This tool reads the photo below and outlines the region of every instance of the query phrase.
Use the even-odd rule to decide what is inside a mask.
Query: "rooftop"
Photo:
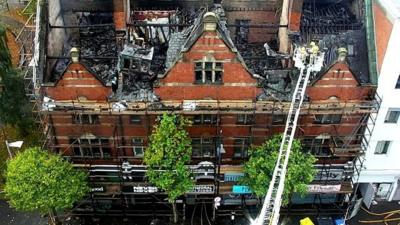
[[[69,49],[74,46],[79,46],[81,53],[81,61],[93,72],[106,83],[113,86],[113,99],[131,101],[159,101],[158,97],[153,92],[153,83],[169,69],[175,62],[180,53],[188,50],[202,31],[203,14],[208,10],[203,8],[193,9],[169,9],[162,10],[133,10],[131,14],[131,20],[128,26],[128,35],[126,43],[118,43],[118,34],[112,25],[113,17],[112,12],[108,13],[91,12],[77,13],[69,17],[70,23],[80,25],[71,29],[65,48],[60,56],[48,57],[48,64],[50,75],[47,82],[57,81],[69,63]],[[313,5],[305,1],[301,23],[301,35],[293,37],[296,44],[306,43],[312,40],[317,40],[326,54],[324,65],[325,69],[330,67],[337,60],[337,49],[344,46],[349,52],[347,61],[353,73],[362,84],[369,83],[368,68],[364,65],[368,59],[367,55],[365,33],[363,28],[361,16],[357,17],[351,10],[350,1],[323,1]],[[249,42],[247,38],[250,31],[246,26],[237,28],[232,39],[232,30],[228,29],[225,12],[220,4],[215,4],[213,8],[207,9],[215,12],[219,19],[217,28],[224,41],[233,51],[238,52],[238,57],[246,67],[250,73],[257,76],[264,89],[263,93],[259,96],[260,100],[290,101],[298,75],[296,68],[283,68],[282,59],[289,57],[279,53],[276,39],[266,43]],[[118,76],[119,72],[123,74],[122,78]],[[170,24],[180,25],[175,27]],[[397,1],[396,6],[400,5]]]

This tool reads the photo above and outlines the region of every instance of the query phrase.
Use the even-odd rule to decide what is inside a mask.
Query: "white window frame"
[[[391,144],[391,141],[385,140],[381,140],[383,141],[378,141],[375,148],[374,153],[374,154],[379,155],[384,155],[388,154]]]
[[[400,116],[400,109],[398,108],[389,108],[386,115],[384,122],[385,123],[391,123],[395,124],[399,122],[398,121]],[[391,121],[390,118],[391,120],[391,113],[397,113],[397,116],[395,121]]]
[[[134,157],[142,158],[144,155],[144,151],[146,147],[144,145],[144,138],[142,137],[135,137],[133,138],[132,139],[132,149]],[[141,151],[141,154],[136,154],[137,149],[138,150]]]

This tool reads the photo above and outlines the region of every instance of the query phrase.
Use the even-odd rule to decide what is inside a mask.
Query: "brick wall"
[[[228,24],[236,24],[236,20],[250,20],[250,24],[279,24],[279,17],[274,10],[254,10],[236,9],[238,10],[226,11],[227,19]],[[248,37],[250,43],[257,43],[270,41],[276,38],[278,28],[250,28]],[[235,38],[236,28],[232,27],[230,30],[231,36],[234,41]]]
[[[79,63],[71,63],[67,68],[61,78],[56,82],[55,86],[45,87],[44,90],[46,95],[51,98],[57,101],[68,100],[78,100],[78,98],[85,98],[86,100],[93,101],[103,102],[107,101],[107,97],[112,93],[111,87],[107,87],[98,79],[94,75],[89,72],[85,66]]]
[[[385,14],[384,10],[379,5],[375,3],[374,5],[373,3],[374,20],[375,24],[375,30],[377,54],[378,62],[378,72],[380,72],[381,68],[384,58],[388,44],[393,26],[391,22]]]
[[[367,100],[371,91],[371,87],[364,86],[360,86],[358,82],[350,70],[349,66],[345,63],[338,62],[332,66],[329,70],[325,72],[323,76],[316,82],[311,86],[307,88],[307,93],[311,100],[312,101],[327,100],[333,96],[337,97],[340,101],[357,100]]]
[[[126,14],[124,4],[125,4],[125,0],[114,0],[113,3],[114,10],[113,13],[115,28],[117,30],[125,30],[126,28]]]
[[[242,65],[237,58],[237,55],[230,50],[216,32],[204,32],[195,44],[191,48],[188,52],[184,53],[181,60],[174,65],[164,78],[160,79],[160,86],[155,88],[156,94],[163,100],[197,100],[201,99],[240,100],[255,100],[256,96],[261,92],[261,88],[257,88],[257,81]],[[223,61],[223,84],[195,84],[195,76],[194,69],[195,61],[200,61],[207,55],[212,55],[216,61]]]

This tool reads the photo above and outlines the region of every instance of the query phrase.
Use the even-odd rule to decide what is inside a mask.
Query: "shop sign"
[[[227,182],[235,182],[239,180],[240,178],[244,176],[244,173],[225,173],[224,176],[224,181]]]
[[[189,194],[213,194],[214,192],[214,185],[195,185],[192,190],[187,193]]]
[[[91,190],[91,192],[105,192],[105,188],[103,187],[92,187]]]
[[[311,193],[336,193],[340,191],[341,187],[340,183],[339,185],[308,185],[308,192]]]
[[[133,192],[136,193],[154,193],[158,192],[158,188],[157,187],[149,186],[134,186],[133,188]]]
[[[252,193],[249,186],[239,185],[233,185],[232,190],[233,193],[240,194],[250,194]]]

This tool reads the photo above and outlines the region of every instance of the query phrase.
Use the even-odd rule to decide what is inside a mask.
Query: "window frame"
[[[249,125],[254,124],[255,120],[255,118],[254,114],[237,114],[237,119],[236,123],[238,124],[245,125]]]
[[[112,154],[111,151],[111,147],[109,138],[104,137],[88,138],[82,138],[79,137],[75,138],[69,138],[69,142],[70,148],[72,148],[73,153],[73,157],[86,158],[95,158],[106,159],[111,158]],[[93,151],[98,151],[99,154],[97,154]]]
[[[213,58],[212,60],[208,60],[196,61],[194,63],[194,83],[197,84],[222,84],[223,82],[224,67],[222,61],[215,61]],[[211,67],[207,65],[211,64]]]
[[[218,118],[217,114],[198,114],[193,116],[192,121],[194,125],[213,125],[217,124],[218,120]],[[210,116],[210,118],[209,119],[206,117]],[[210,122],[205,122],[208,120]]]
[[[282,125],[286,124],[287,118],[287,114],[273,114],[272,117],[272,125]]]
[[[243,159],[248,158],[248,149],[250,148],[251,144],[250,137],[236,137],[234,138],[233,147],[233,158],[239,159]],[[239,152],[239,154],[236,153]]]
[[[73,114],[72,117],[72,123],[75,124],[100,124],[100,118],[98,114]]]
[[[400,76],[399,74],[395,87],[395,89],[400,89]]]
[[[392,141],[386,140],[380,140],[382,141],[378,141],[375,147],[374,151],[374,155],[387,155],[389,151],[389,149],[391,145]]]
[[[397,124],[399,120],[400,114],[400,109],[396,108],[389,108],[385,117],[384,123],[395,124]],[[395,120],[391,120],[393,116],[392,117],[392,113],[396,113],[395,118]]]
[[[215,157],[216,148],[215,144],[216,142],[216,138],[210,137],[195,137],[190,139],[192,139],[191,146],[192,144],[192,158],[211,158]],[[199,154],[194,155],[195,151],[199,151]],[[206,154],[204,153],[208,151],[211,154]],[[194,144],[193,142],[195,141],[199,143]]]
[[[315,114],[314,117],[314,124],[340,124],[342,120],[343,115],[341,114]],[[335,120],[338,119],[334,117],[339,116],[339,120]],[[321,119],[317,118],[320,117],[321,117]]]
[[[139,158],[143,158],[144,156],[144,152],[146,148],[145,143],[144,145],[145,139],[144,137],[134,137],[130,140],[132,140],[132,148],[133,156]],[[136,154],[136,151],[137,149],[141,151],[141,154]]]
[[[138,125],[142,123],[142,119],[140,115],[130,115],[129,118],[129,122],[130,124],[134,124]],[[134,119],[135,117],[136,119],[136,120]]]

